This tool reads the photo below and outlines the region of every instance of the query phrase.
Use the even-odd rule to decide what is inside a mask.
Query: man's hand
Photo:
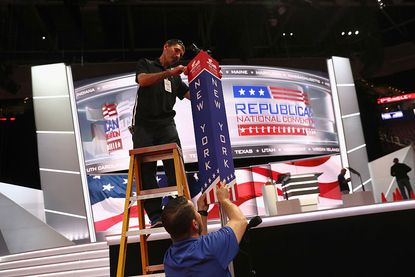
[[[204,193],[206,192],[202,193],[200,197],[198,198],[197,203],[197,207],[199,211],[207,211],[209,207],[209,205],[207,205],[206,198],[206,193]]]
[[[183,72],[187,72],[187,67],[186,67],[182,65],[179,65],[169,70],[170,69],[168,69],[164,71],[155,73],[141,73],[137,75],[136,81],[141,87],[145,87],[150,86],[167,78],[171,76],[174,76],[179,75]],[[190,100],[190,95],[189,98]]]
[[[226,181],[222,182],[220,182],[220,186],[217,188],[216,192],[218,200],[221,203],[227,200],[229,200],[230,196],[229,189],[227,185],[226,186]]]
[[[197,201],[197,205],[198,211],[208,211],[209,205],[207,205],[206,197],[206,193],[205,192],[201,194]],[[200,234],[202,235],[206,235],[208,233],[207,226],[207,216],[201,216],[202,224],[202,229]]]
[[[179,75],[184,72],[187,72],[187,67],[182,65],[179,65],[175,67],[170,70],[169,72],[171,76],[178,75]]]
[[[227,186],[225,181],[220,182],[220,186],[216,189],[216,193],[218,200],[225,212],[229,220],[226,226],[230,227],[234,231],[236,238],[239,244],[246,229],[247,223],[246,217],[245,217],[240,209],[230,200],[230,196],[229,187]]]

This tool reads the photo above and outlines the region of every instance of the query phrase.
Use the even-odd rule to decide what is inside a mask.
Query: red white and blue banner
[[[191,101],[195,139],[197,147],[198,164],[199,168],[199,180],[202,185],[202,191],[205,191],[207,195],[207,203],[213,203],[218,201],[216,195],[216,188],[220,181],[226,182],[230,187],[230,195],[232,200],[237,200],[237,192],[235,189],[235,176],[233,158],[227,121],[221,81],[219,64],[214,60],[205,52],[201,51],[188,65],[189,75],[189,88],[191,97]]]
[[[337,176],[341,168],[340,155],[335,155],[309,159],[283,162],[267,164],[235,169],[236,180],[238,192],[238,198],[234,203],[239,206],[246,216],[266,215],[266,211],[262,194],[262,187],[271,178],[274,182],[282,174],[291,173],[296,174],[319,173],[318,180],[319,191],[317,209],[326,209],[341,206],[342,204],[341,196],[337,181]],[[108,174],[103,175],[92,175],[88,176],[88,182],[90,198],[92,206],[93,216],[96,232],[112,232],[116,233],[121,231],[123,217],[127,179],[127,174]],[[195,202],[200,194],[201,184],[199,180],[197,172],[188,172],[187,177],[191,196]],[[137,211],[136,205],[133,205],[130,211],[130,228],[138,228]],[[209,219],[219,219],[219,208],[217,204],[211,204],[209,210]],[[165,186],[167,182],[164,174],[158,174],[157,179],[160,186]],[[278,201],[284,201],[282,187],[277,185],[276,190],[278,197]],[[145,224],[149,224],[148,218]]]

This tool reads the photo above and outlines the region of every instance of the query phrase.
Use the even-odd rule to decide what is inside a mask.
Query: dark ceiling
[[[415,33],[415,0],[315,0],[277,0],[273,1],[221,0],[144,1],[120,0],[95,1],[89,0],[38,0],[1,0],[0,5],[0,59],[3,63],[28,64],[56,61],[75,63],[134,61],[142,56],[158,56],[163,42],[168,38],[175,37],[181,38],[187,45],[194,43],[201,48],[210,49],[217,60],[237,58],[243,61],[255,58],[327,57],[332,55],[361,56],[366,63],[382,59],[383,48],[414,41]],[[353,35],[346,35],[350,30]]]

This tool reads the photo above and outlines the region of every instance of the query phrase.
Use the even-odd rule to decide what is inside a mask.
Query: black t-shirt
[[[391,175],[396,177],[396,179],[409,179],[409,177],[407,174],[411,169],[409,166],[403,163],[395,163],[391,168]]]
[[[165,89],[165,79],[151,86],[143,87],[139,87],[137,91],[137,97],[134,109],[135,125],[154,126],[154,127],[167,125],[172,122],[176,113],[173,109],[177,97],[182,100],[185,94],[189,89],[187,85],[182,80],[180,76],[171,76],[167,79],[171,82],[171,93]],[[136,81],[138,75],[141,73],[158,73],[166,70],[160,63],[159,59],[151,61],[147,59],[139,59],[136,70]]]

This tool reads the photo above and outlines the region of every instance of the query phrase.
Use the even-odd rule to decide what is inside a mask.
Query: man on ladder
[[[133,113],[132,125],[130,128],[132,135],[134,149],[145,147],[172,143],[176,143],[180,148],[181,145],[174,120],[175,112],[173,109],[177,97],[181,100],[185,98],[190,99],[189,88],[182,80],[180,76],[181,73],[187,73],[185,65],[176,65],[185,53],[185,47],[182,41],[175,39],[171,39],[165,42],[161,56],[155,60],[141,59],[138,61],[136,71],[136,81],[139,85]],[[161,223],[160,219],[162,208],[162,198],[152,198],[144,201],[144,208],[150,220],[152,227],[161,227]],[[156,179],[157,166],[157,162],[152,162],[143,164],[141,170],[143,185],[143,189],[152,189],[159,188]],[[176,181],[174,171],[174,166],[172,160],[164,160],[163,165],[168,181],[168,185],[172,186],[176,185]]]
[[[216,191],[219,203],[224,211],[229,220],[226,225],[217,231],[207,234],[207,215],[208,205],[206,205],[206,196],[204,192],[197,201],[197,211],[192,202],[183,197],[170,199],[163,211],[162,216],[162,223],[166,230],[170,235],[173,241],[172,245],[165,254],[164,263],[164,268],[166,276],[170,277],[181,276],[179,277],[194,276],[202,277],[205,276],[231,276],[228,266],[239,252],[239,243],[243,236],[247,226],[247,220],[238,206],[231,202],[229,195],[229,190],[227,185],[221,182],[219,187]]]

